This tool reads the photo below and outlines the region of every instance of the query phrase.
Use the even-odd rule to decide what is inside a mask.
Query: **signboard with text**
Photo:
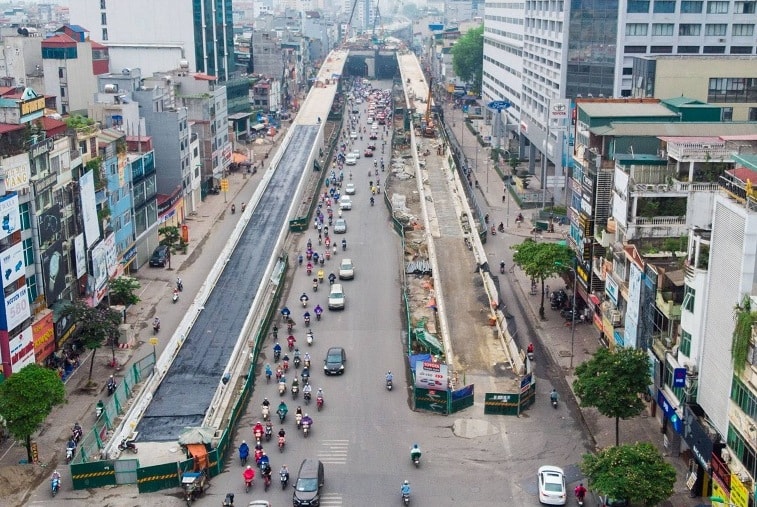
[[[447,391],[448,383],[448,368],[446,364],[440,363],[418,361],[415,366],[415,386],[419,388],[439,390]]]

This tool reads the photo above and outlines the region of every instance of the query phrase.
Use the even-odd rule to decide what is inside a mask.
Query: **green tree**
[[[665,461],[656,447],[649,443],[644,442],[635,444],[611,447],[594,454],[584,455],[580,468],[588,478],[591,490],[614,498],[630,500],[633,504],[642,503],[651,507],[664,501],[672,495],[676,477],[675,467]]]
[[[89,371],[88,381],[91,382],[95,353],[97,349],[108,339],[114,346],[119,335],[119,327],[121,323],[121,314],[113,309],[97,307],[92,308],[82,301],[77,300],[65,309],[64,314],[70,316],[76,324],[85,346],[93,351]],[[112,354],[115,362],[115,347]]]
[[[472,90],[476,93],[480,93],[482,80],[483,58],[483,26],[471,29],[464,35],[457,40],[451,50],[452,56],[453,69],[456,75],[462,80],[471,84]]]
[[[511,247],[515,252],[513,260],[532,280],[537,280],[541,282],[541,300],[539,314],[541,318],[545,319],[545,311],[544,307],[545,297],[544,283],[545,279],[555,276],[564,270],[564,266],[571,265],[574,256],[571,251],[565,246],[555,243],[537,242],[530,238],[520,243]]]
[[[754,326],[757,321],[757,312],[751,310],[751,300],[749,296],[745,295],[742,300],[741,304],[736,305],[734,309],[734,317],[736,322],[732,336],[732,342],[731,353],[734,371],[737,373],[742,373],[745,367],[753,333]]]
[[[171,256],[170,254],[180,250],[185,252],[187,246],[180,234],[180,229],[175,226],[166,226],[158,229],[158,232],[162,237],[159,244],[169,246],[168,269],[171,269]]]
[[[579,365],[575,370],[576,378],[573,383],[573,389],[582,407],[595,407],[603,416],[615,418],[615,446],[619,445],[619,420],[634,417],[640,414],[645,406],[640,396],[646,392],[651,382],[649,371],[649,360],[646,353],[642,349],[620,348],[613,352],[605,348],[600,348],[592,358]]]
[[[114,279],[110,280],[109,284],[110,292],[112,298],[116,304],[122,304],[126,306],[134,305],[140,301],[140,299],[136,294],[136,292],[141,286],[138,280],[132,277],[125,276],[121,276]]]
[[[54,406],[61,404],[65,401],[65,387],[56,371],[33,364],[29,364],[0,384],[0,416],[5,419],[8,430],[16,439],[25,441],[28,461],[32,463],[31,442],[31,435],[36,432],[47,417]]]

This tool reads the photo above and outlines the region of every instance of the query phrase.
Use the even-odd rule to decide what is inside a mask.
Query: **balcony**
[[[719,187],[740,203],[746,203],[748,199],[752,200],[757,199],[757,192],[753,186],[753,182],[757,182],[757,172],[744,167],[731,170],[720,176],[718,183]]]
[[[666,291],[657,291],[655,303],[659,311],[663,314],[670,320],[680,320],[681,314],[681,305],[674,302],[672,292]]]
[[[733,148],[727,146],[726,142],[718,138],[705,138],[698,140],[676,141],[671,140],[667,140],[667,156],[680,162],[707,162],[713,160],[721,162],[733,162],[732,156],[734,151]]]

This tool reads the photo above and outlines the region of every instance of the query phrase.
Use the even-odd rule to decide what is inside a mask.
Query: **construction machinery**
[[[421,128],[421,132],[422,136],[428,138],[432,138],[436,137],[436,130],[435,126],[433,122],[432,113],[432,90],[433,80],[429,79],[428,95],[426,99],[426,109]]]
[[[379,8],[379,4],[378,0],[376,0],[375,13],[373,21],[372,37],[371,38],[373,45],[381,45],[384,43],[383,36],[379,37],[376,33],[376,29],[377,23],[381,20],[381,16]]]

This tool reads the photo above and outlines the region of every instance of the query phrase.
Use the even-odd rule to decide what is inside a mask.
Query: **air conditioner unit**
[[[684,366],[689,374],[692,375],[697,375],[698,371],[697,365],[693,364],[686,363]]]
[[[610,312],[610,317],[613,325],[619,325],[621,322],[621,312],[616,310],[614,310]]]
[[[70,285],[73,281],[73,276],[69,274],[68,273],[65,277],[65,281],[66,285]]]
[[[721,456],[724,463],[730,463],[731,459],[731,455],[730,454],[727,450],[723,449],[721,452]]]

